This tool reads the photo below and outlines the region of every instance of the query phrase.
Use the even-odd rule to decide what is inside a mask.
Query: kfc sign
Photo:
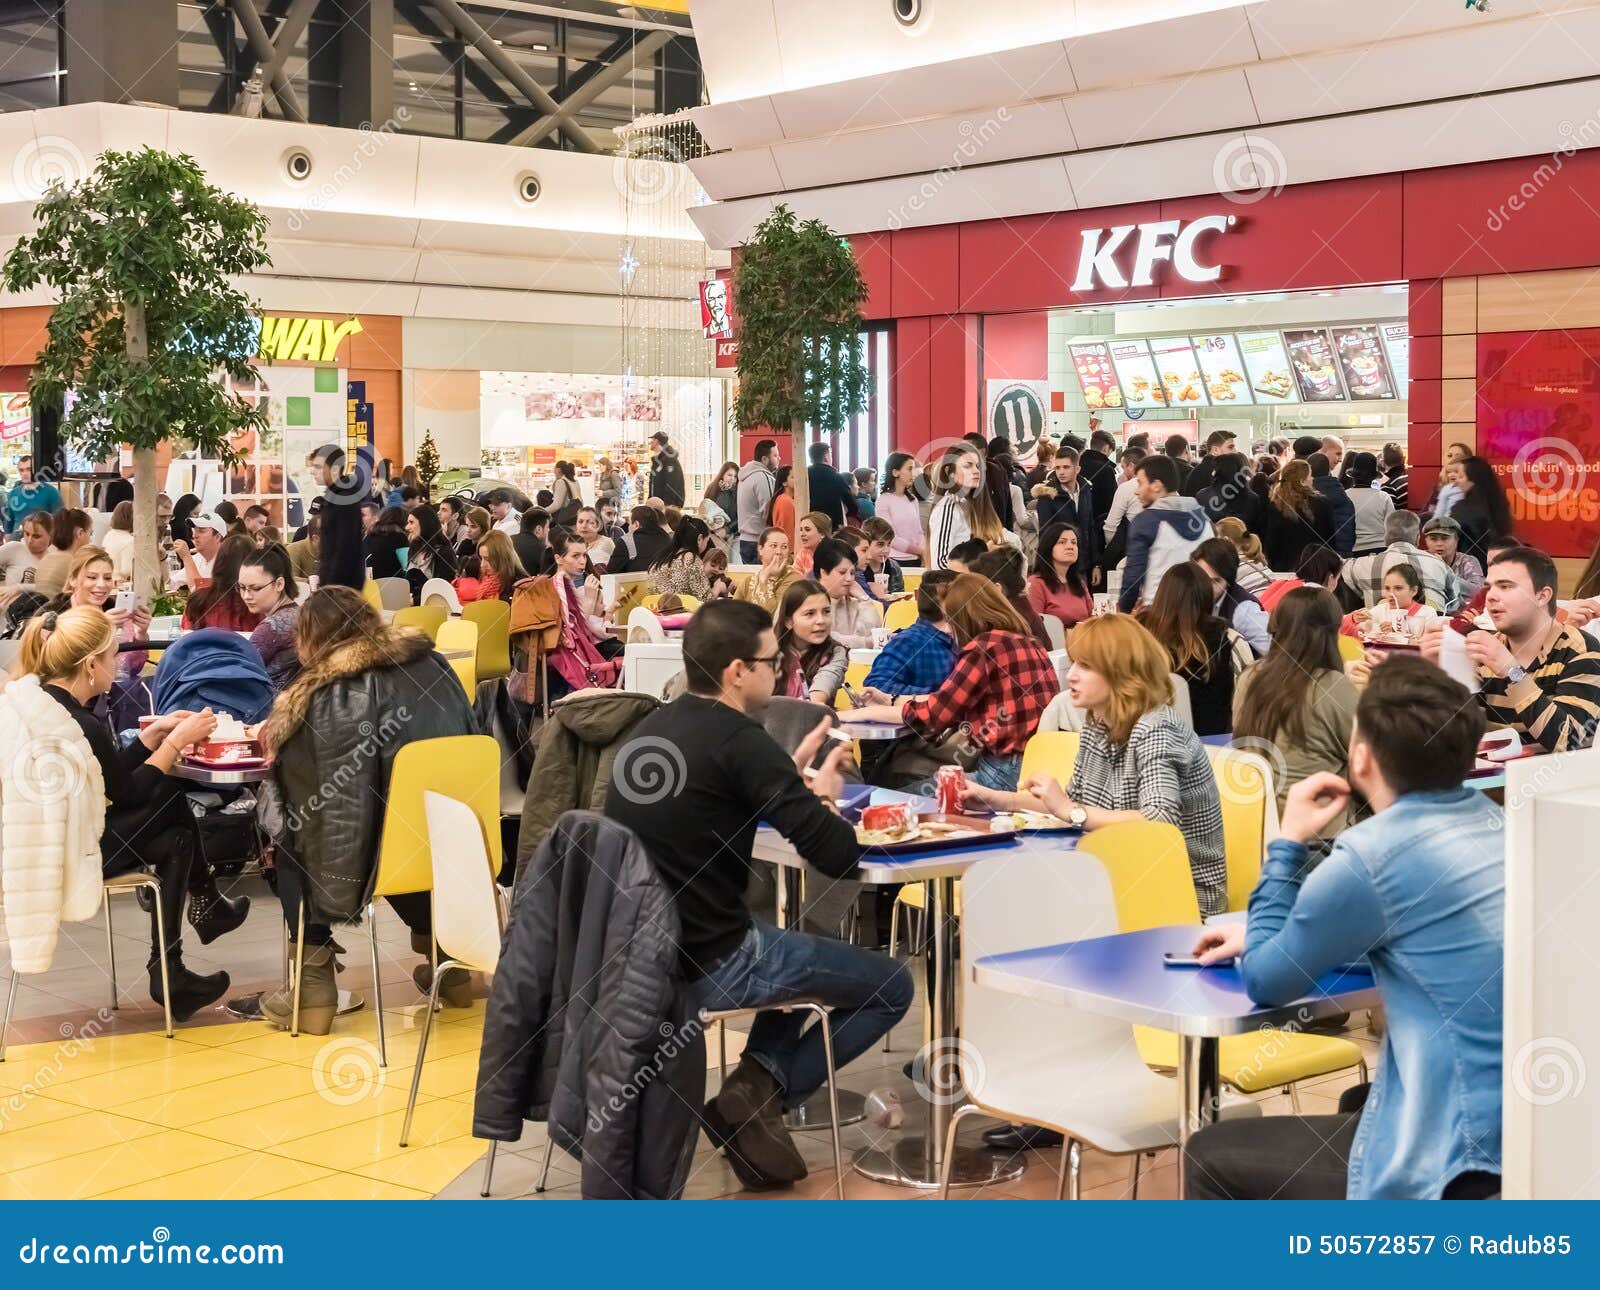
[[[721,339],[731,337],[733,333],[729,304],[729,281],[725,277],[702,282],[699,286],[702,328],[707,339]]]
[[[1221,276],[1221,265],[1200,263],[1196,255],[1198,239],[1209,233],[1223,233],[1235,226],[1236,216],[1217,214],[1184,223],[1174,220],[1084,230],[1076,277],[1072,289],[1076,292],[1088,292],[1100,287],[1116,289],[1128,287],[1150,287],[1153,283],[1153,269],[1158,262],[1170,262],[1181,278],[1192,283],[1214,282]],[[1125,275],[1115,258],[1135,238],[1132,275]]]

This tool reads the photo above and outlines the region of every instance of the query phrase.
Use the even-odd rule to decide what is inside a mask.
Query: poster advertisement
[[[1010,441],[1014,455],[1020,464],[1026,465],[1033,461],[1039,438],[1045,428],[1048,403],[1048,380],[989,379],[987,383],[987,437],[1004,437]]]
[[[1116,373],[1124,395],[1126,406],[1133,408],[1167,407],[1165,390],[1159,378],[1146,341],[1141,339],[1111,341],[1108,346]]]
[[[1283,404],[1297,401],[1288,357],[1280,335],[1276,331],[1240,332],[1237,339],[1254,400],[1260,404]]]
[[[1351,400],[1392,399],[1396,397],[1395,387],[1389,373],[1378,328],[1373,323],[1332,328],[1332,336],[1340,367]]]
[[[1190,337],[1203,375],[1209,400],[1214,405],[1247,405],[1251,403],[1250,383],[1245,375],[1237,341],[1233,334],[1226,333]]]
[[[1396,397],[1407,397],[1409,377],[1409,324],[1405,321],[1381,323],[1378,327],[1397,393]]]
[[[1600,327],[1529,332],[1482,334],[1478,338],[1477,448],[1501,478],[1518,538],[1557,557],[1588,558],[1600,536]]]
[[[1123,394],[1111,358],[1109,346],[1103,343],[1070,344],[1069,349],[1081,386],[1086,406],[1090,412],[1123,407]]]
[[[1333,345],[1326,330],[1321,328],[1284,330],[1283,335],[1289,354],[1301,401],[1309,403],[1339,401],[1345,398]]]
[[[1153,337],[1149,342],[1155,365],[1167,393],[1169,406],[1176,407],[1206,406],[1207,402],[1205,382],[1188,337]]]

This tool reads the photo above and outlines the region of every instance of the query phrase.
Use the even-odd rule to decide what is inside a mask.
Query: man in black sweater
[[[818,442],[809,447],[808,488],[811,509],[829,517],[836,530],[854,521],[856,513],[849,480],[831,465],[831,449],[828,444]]]
[[[320,587],[343,585],[358,591],[363,589],[366,579],[363,545],[364,528],[361,505],[368,493],[370,477],[366,464],[358,458],[354,474],[345,473],[346,453],[338,444],[327,444],[314,451],[307,460],[316,483],[325,489],[322,495],[320,552],[318,572]]]
[[[854,831],[833,805],[843,788],[838,768],[848,745],[837,744],[808,780],[801,775],[828,741],[825,721],[788,757],[758,722],[773,693],[780,656],[769,614],[752,603],[724,600],[706,604],[691,620],[682,643],[689,693],[643,720],[617,755],[604,814],[635,832],[674,895],[681,925],[681,965],[698,1007],[713,1009],[757,1007],[806,996],[832,1007],[831,1036],[839,1068],[870,1048],[904,1015],[914,995],[906,969],[881,954],[754,920],[744,904],[757,825],[767,822],[822,876],[839,879],[854,873],[860,849]],[[705,1127],[749,1189],[787,1185],[805,1176],[806,1168],[783,1123],[783,1110],[797,1106],[825,1082],[824,1048],[817,1027],[803,1032],[805,1013],[763,1012],[753,1024],[739,1065],[705,1109]]]

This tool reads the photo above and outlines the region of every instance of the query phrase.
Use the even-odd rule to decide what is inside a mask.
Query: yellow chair
[[[478,632],[476,655],[476,677],[478,681],[498,679],[510,675],[512,668],[510,655],[509,604],[497,598],[493,600],[470,602],[462,607],[462,620],[476,625]]]
[[[400,747],[392,764],[374,882],[366,911],[373,979],[373,1006],[377,1025],[380,1066],[387,1066],[387,1057],[376,924],[376,900],[381,897],[433,891],[433,862],[424,798],[425,791],[440,793],[469,805],[482,828],[493,871],[499,874],[503,860],[500,827],[500,747],[494,738],[480,734],[417,740]],[[298,1034],[299,988],[303,965],[305,906],[302,902],[296,946],[291,1034]]]
[[[1080,746],[1080,733],[1075,731],[1039,731],[1030,738],[1025,748],[1019,774],[1019,785],[1025,785],[1032,775],[1047,774],[1053,777],[1064,787],[1071,778]]]
[[[399,628],[411,627],[420,631],[436,643],[441,626],[449,617],[448,611],[441,605],[424,605],[407,607],[396,611],[392,622],[394,627]]]
[[[1171,925],[1199,923],[1200,916],[1185,840],[1175,825],[1142,820],[1111,824],[1084,834],[1077,848],[1104,863],[1110,879],[1121,932]],[[1295,1082],[1359,1066],[1366,1075],[1364,1055],[1357,1045],[1345,1039],[1272,1030],[1222,1038],[1219,1047],[1220,1078],[1245,1094],[1287,1085],[1298,1110]],[[1178,1037],[1171,1032],[1135,1026],[1135,1035],[1142,1058],[1153,1067],[1178,1067]]]
[[[1228,884],[1228,910],[1244,911],[1260,874],[1267,842],[1277,834],[1278,815],[1271,767],[1263,757],[1243,749],[1206,747],[1218,785],[1224,826],[1224,847]]]
[[[887,607],[885,614],[885,625],[891,632],[900,630],[910,626],[916,621],[918,614],[915,599],[896,601]]]
[[[923,574],[919,572],[917,573],[903,573],[903,586],[905,591],[914,593],[919,587],[923,578]]]
[[[469,700],[475,696],[477,684],[476,658],[479,642],[479,629],[476,623],[462,619],[451,619],[441,626],[436,644],[440,652],[446,655],[446,660],[463,685]],[[449,657],[458,653],[461,657]]]
[[[849,711],[854,707],[843,685],[847,685],[858,692],[863,685],[870,670],[867,665],[851,663],[847,667],[844,681],[835,697],[835,708],[839,711]]]
[[[1340,634],[1337,638],[1339,652],[1342,662],[1360,661],[1364,656],[1365,651],[1363,645],[1358,639]]]
[[[381,610],[383,606],[380,589],[376,580],[369,577],[364,582],[362,593],[364,600],[374,608]]]

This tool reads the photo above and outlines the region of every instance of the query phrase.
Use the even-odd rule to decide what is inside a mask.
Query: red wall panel
[[[1426,336],[1412,335],[1409,344],[1409,375],[1412,380],[1438,380],[1442,375],[1442,337],[1436,335]]]
[[[982,375],[983,379],[1044,380],[1048,378],[1048,314],[1045,310],[1025,313],[990,315],[982,320]]]
[[[895,363],[892,396],[893,413],[892,442],[894,449],[915,453],[928,441],[930,413],[930,319],[923,316],[897,319],[894,346]]]
[[[980,429],[977,387],[977,320],[968,314],[932,319],[929,341],[930,361],[930,412],[928,444],[957,439],[969,432]]]
[[[1071,289],[1082,247],[1082,231],[1124,223],[1137,223],[1160,218],[1158,203],[960,224],[960,309],[973,312],[996,312],[1048,308],[1073,303],[1102,303],[1156,296],[1155,289],[1097,290],[1076,295]]]
[[[886,232],[860,235],[849,239],[868,291],[868,297],[862,311],[867,320],[895,317],[891,286],[894,260],[891,249],[891,235]]]
[[[959,227],[948,225],[897,231],[890,235],[893,258],[891,289],[894,308],[899,316],[947,314],[954,313],[960,308],[957,288],[959,269]]]

